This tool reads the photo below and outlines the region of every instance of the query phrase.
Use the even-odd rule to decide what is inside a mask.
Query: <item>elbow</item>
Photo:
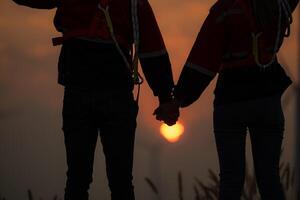
[[[54,2],[38,2],[26,0],[12,0],[17,4],[23,6],[27,6],[27,7],[39,9],[52,9],[57,7],[57,4]]]
[[[20,5],[24,5],[24,0],[13,0],[16,4]]]

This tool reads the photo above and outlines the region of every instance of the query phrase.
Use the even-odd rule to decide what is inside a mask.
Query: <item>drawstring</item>
[[[137,95],[135,100],[138,106],[139,102],[140,94],[140,90],[141,84],[138,84],[138,88]]]
[[[139,38],[140,40],[139,29],[138,12],[138,1],[136,0],[131,0],[131,8],[132,26],[133,30],[134,48],[133,65],[133,71],[134,69],[133,76],[135,83],[139,83],[138,65],[138,61],[139,45]]]
[[[285,32],[285,37],[288,37],[290,34],[290,27],[293,22],[292,11],[289,4],[286,0],[284,0],[283,3],[283,9],[285,13],[286,16],[288,16],[288,23],[287,21],[288,26]]]
[[[269,63],[265,64],[260,63],[259,58],[259,48],[258,44],[259,42],[259,38],[262,34],[262,32],[258,33],[259,34],[252,33],[252,47],[253,47],[252,51],[256,64],[263,69],[265,69],[272,65],[276,60],[276,56],[279,48],[281,35],[282,17],[282,11],[284,12],[285,16],[287,16],[289,20],[289,24],[284,36],[288,36],[290,33],[290,25],[292,22],[291,10],[289,5],[287,1],[285,0],[278,0],[278,5],[279,11],[277,33],[275,44],[273,52],[273,55]]]
[[[122,57],[127,67],[132,74],[132,70],[128,61],[119,44],[117,41],[114,31],[113,25],[109,12],[109,6],[108,6],[105,8],[102,7],[100,3],[99,2],[98,7],[103,13],[105,17],[108,28],[111,36],[117,49]]]
[[[132,65],[132,68],[129,62],[121,48],[116,38],[112,21],[110,16],[109,9],[109,5],[105,8],[103,8],[99,2],[98,7],[101,11],[102,11],[105,17],[106,21],[111,37],[112,38],[117,49],[125,63],[132,76],[135,85],[138,85],[138,90],[136,100],[137,103],[139,101],[140,91],[140,86],[143,82],[144,80],[138,71],[138,60],[139,40],[139,30],[138,25],[137,6],[137,2],[136,0],[132,0],[132,16],[134,43],[134,54],[132,60],[133,67]]]

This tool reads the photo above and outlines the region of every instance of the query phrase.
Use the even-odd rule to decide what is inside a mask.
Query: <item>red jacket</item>
[[[88,0],[84,1],[80,0],[13,0],[19,4],[34,8],[47,9],[57,8],[57,10],[54,21],[57,30],[64,33],[73,32],[82,32],[76,36],[79,37],[86,37],[105,40],[111,40],[111,39],[103,13],[97,7],[100,2],[104,2],[108,0]],[[140,37],[140,51],[142,58],[144,54],[156,53],[165,51],[165,45],[161,34],[151,7],[148,0],[138,0],[138,13]],[[125,47],[130,48],[133,42],[132,27],[131,4],[129,0],[111,0],[109,3],[109,10],[114,27],[116,36],[119,42]]]
[[[252,33],[259,31],[255,25],[255,19],[252,15],[251,0],[229,0],[227,1],[219,0],[211,9],[199,33],[192,49],[188,57],[176,88],[177,97],[181,100],[183,107],[188,105],[197,100],[203,91],[218,72],[228,68],[237,67],[242,67],[257,66],[252,52],[253,48]],[[277,34],[277,23],[274,23],[274,27],[267,32],[263,32],[259,39],[259,55],[261,63],[267,63],[272,58],[274,46]],[[289,0],[290,5],[292,10],[294,10],[299,0]],[[281,47],[284,35],[281,33],[280,40],[280,45]],[[282,32],[285,30],[286,26],[282,26]]]
[[[47,9],[57,8],[54,23],[57,30],[63,33],[64,37],[57,42],[63,42],[72,38],[87,38],[91,40],[107,42],[113,42],[103,13],[98,7],[99,1],[103,7],[109,6],[109,11],[112,21],[116,38],[120,45],[128,50],[132,50],[133,40],[132,9],[130,0],[14,0],[16,3],[34,8]],[[165,95],[171,94],[173,86],[173,80],[171,66],[166,48],[160,31],[153,12],[148,0],[138,0],[137,7],[139,31],[139,51],[138,55],[140,59],[145,76],[151,88],[156,96],[160,94]]]

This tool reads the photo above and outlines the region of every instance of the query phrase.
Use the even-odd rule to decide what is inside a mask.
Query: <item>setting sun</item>
[[[179,122],[178,121],[175,125],[171,126],[165,125],[167,124],[162,124],[160,128],[160,132],[163,137],[169,142],[174,143],[178,141],[183,134],[184,130],[184,126]]]

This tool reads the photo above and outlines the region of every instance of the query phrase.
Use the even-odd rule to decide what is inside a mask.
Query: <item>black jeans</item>
[[[65,191],[65,200],[87,200],[89,186],[92,181],[94,154],[99,132],[106,161],[106,168],[112,200],[134,200],[134,191],[132,181],[133,154],[134,150],[134,142],[138,107],[131,92],[102,92],[100,91],[65,87],[63,110],[63,128],[64,134],[68,168],[67,173],[67,179]]]
[[[283,189],[280,181],[279,166],[280,155],[284,129],[284,118],[281,105],[281,98],[279,94],[278,96],[269,97],[217,106],[215,106],[214,113],[214,127],[215,137],[219,159],[220,171],[220,189],[219,200],[240,200],[245,178],[245,145],[247,129],[249,129],[252,147],[252,152],[257,182],[260,193],[263,200],[285,200]]]

